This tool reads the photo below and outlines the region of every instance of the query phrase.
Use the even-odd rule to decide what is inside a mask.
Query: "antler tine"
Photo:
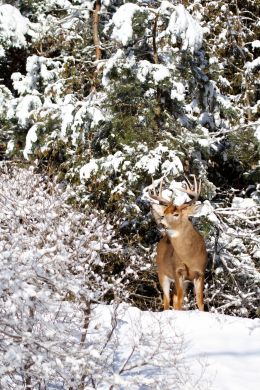
[[[201,190],[201,179],[199,179],[199,183],[198,183],[195,175],[192,175],[194,179],[194,192],[197,194],[196,199],[196,201],[199,197]]]
[[[187,183],[185,184],[189,184],[188,185],[191,190],[193,186],[186,175],[184,175],[185,179]]]
[[[153,177],[152,179],[153,193],[155,196],[156,194],[156,192],[155,185]],[[149,195],[151,195],[150,189],[149,191]]]
[[[198,195],[198,198],[201,192],[201,178],[199,181]]]
[[[159,201],[160,204],[163,205],[167,206],[171,204],[171,202],[166,199],[163,198],[162,194],[163,178],[160,180],[159,195],[156,194],[155,183],[154,185],[154,180],[152,181],[153,189],[153,195],[150,190],[149,193],[149,197],[153,199]]]
[[[196,202],[198,200],[201,190],[201,178],[199,181],[199,185],[198,183],[195,175],[191,175],[193,178],[193,185],[185,175],[187,189],[181,188],[178,189],[183,192],[184,192],[193,197],[192,202]]]
[[[162,197],[162,191],[163,181],[163,177],[160,181],[159,194],[160,197]]]
[[[196,176],[195,175],[191,175],[193,178],[193,184],[192,189],[196,195],[197,193],[198,195],[198,184],[196,178]]]

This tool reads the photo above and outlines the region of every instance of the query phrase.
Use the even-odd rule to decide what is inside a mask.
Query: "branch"
[[[125,368],[128,363],[130,360],[136,348],[135,344],[132,348],[132,349],[129,355],[126,359],[119,371],[119,374],[122,374],[124,371],[129,370]]]

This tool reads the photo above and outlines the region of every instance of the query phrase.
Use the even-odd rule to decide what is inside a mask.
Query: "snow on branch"
[[[1,42],[5,48],[13,47],[17,47],[18,48],[27,46],[27,41],[26,36],[37,37],[37,32],[36,32],[39,27],[37,24],[30,22],[28,18],[24,17],[17,8],[9,4],[0,5],[0,20]]]
[[[170,18],[169,24],[167,29],[171,36],[172,43],[176,45],[177,39],[182,39],[182,50],[189,50],[192,52],[199,50],[201,48],[203,39],[203,30],[200,26],[198,22],[192,17],[182,4],[180,4],[175,7],[175,9]]]
[[[119,8],[113,16],[112,22],[114,25],[114,27],[111,38],[122,43],[123,46],[126,46],[132,39],[133,35],[132,20],[136,12],[141,11],[141,9],[138,5],[131,3],[127,3],[119,7]]]

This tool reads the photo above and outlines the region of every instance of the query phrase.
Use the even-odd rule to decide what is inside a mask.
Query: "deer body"
[[[199,310],[204,310],[203,294],[204,282],[204,276],[207,260],[207,254],[204,240],[202,236],[193,226],[189,219],[190,216],[196,215],[202,206],[196,205],[192,202],[178,206],[162,198],[160,188],[160,196],[151,195],[152,198],[161,201],[161,205],[153,205],[153,211],[158,222],[160,215],[160,223],[166,227],[166,235],[158,242],[156,260],[158,273],[160,284],[164,294],[163,301],[164,309],[169,309],[170,303],[170,285],[172,281],[175,283],[176,294],[174,295],[173,304],[175,309],[181,309],[183,304],[184,292],[184,280],[193,281],[195,289],[196,299]],[[198,196],[198,191],[196,188],[196,193],[193,194]]]

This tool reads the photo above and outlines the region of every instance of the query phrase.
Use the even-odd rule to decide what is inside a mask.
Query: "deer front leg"
[[[199,275],[194,279],[194,283],[195,291],[197,305],[200,311],[204,311],[204,300],[203,296],[204,284],[204,277],[203,275]]]
[[[175,294],[173,299],[174,305],[174,309],[179,310],[181,310],[183,305],[184,295],[184,286],[183,288],[184,280],[185,280],[184,273],[187,271],[183,269],[178,269],[176,275],[175,281],[176,295]]]
[[[164,275],[158,280],[160,280],[160,284],[163,291],[163,304],[164,310],[168,310],[170,305],[170,286],[171,280],[165,275]]]

